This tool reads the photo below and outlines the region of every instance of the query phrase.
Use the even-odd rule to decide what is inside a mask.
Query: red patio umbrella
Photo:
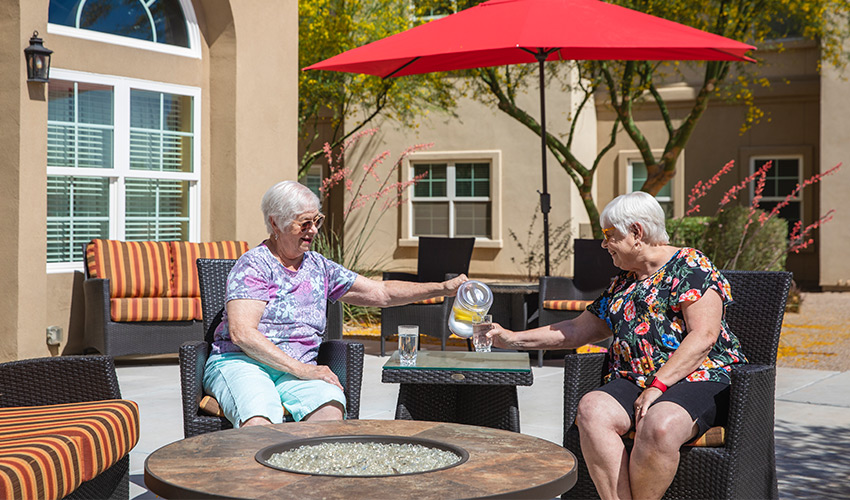
[[[545,273],[549,276],[549,244],[548,215],[550,204],[547,184],[544,71],[544,62],[548,60],[699,60],[753,61],[745,55],[753,46],[667,20],[597,0],[493,0],[351,50],[307,67],[305,70],[326,70],[370,74],[385,78],[433,72],[538,62],[540,76],[542,175],[541,208],[544,224]]]

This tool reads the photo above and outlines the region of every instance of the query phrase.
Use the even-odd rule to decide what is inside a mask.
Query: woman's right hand
[[[338,378],[329,367],[322,365],[303,364],[298,373],[292,373],[298,377],[298,378],[306,380],[321,380],[336,386],[343,390]]]

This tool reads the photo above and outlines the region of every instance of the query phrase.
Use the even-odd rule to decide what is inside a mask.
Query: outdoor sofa
[[[126,241],[95,239],[86,245],[84,293],[85,297],[85,351],[114,356],[149,354],[176,353],[184,342],[203,339],[202,311],[196,265],[197,258],[236,259],[249,249],[245,241],[225,241],[201,243],[182,241]]]
[[[112,358],[95,354],[91,356],[66,356],[23,360],[0,364],[0,484],[0,499],[129,499],[129,453],[139,440],[139,411],[135,402],[122,399]]]

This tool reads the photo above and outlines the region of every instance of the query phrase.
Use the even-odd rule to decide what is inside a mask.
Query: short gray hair
[[[666,217],[663,209],[654,196],[645,192],[638,191],[618,196],[606,205],[600,216],[600,223],[603,228],[613,226],[623,235],[627,234],[633,223],[640,223],[643,229],[645,242],[652,245],[669,243],[669,237],[666,231]]]
[[[267,231],[272,235],[273,229],[268,217],[273,217],[278,226],[291,224],[299,214],[306,212],[320,209],[320,200],[310,189],[296,181],[282,181],[268,189],[262,199],[261,206]]]

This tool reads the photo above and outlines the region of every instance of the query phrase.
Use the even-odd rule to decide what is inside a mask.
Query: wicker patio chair
[[[718,447],[681,447],[679,471],[664,497],[670,499],[710,498],[761,498],[778,498],[774,448],[775,365],[782,322],[792,275],[787,272],[743,271],[721,271],[730,282],[734,302],[727,307],[726,318],[731,331],[739,338],[750,364],[734,367],[731,374],[732,381],[724,444]],[[600,386],[606,369],[605,354],[568,354],[565,359],[564,404],[564,446],[576,455],[579,463],[577,484],[563,498],[598,498],[581,452],[578,429],[574,424],[579,400],[588,392]]]
[[[0,407],[39,406],[116,399],[122,399],[112,357],[100,355],[85,355],[30,359],[0,364]],[[129,453],[93,479],[84,482],[65,499],[129,499]]]
[[[210,347],[215,326],[221,321],[221,313],[225,303],[226,283],[227,277],[236,260],[222,259],[198,259],[197,263],[201,294],[205,333],[205,341],[192,341],[184,343],[179,350],[184,427],[184,434],[187,438],[196,435],[229,428],[233,425],[225,418],[206,414],[200,410],[200,403],[205,394],[203,390],[203,376],[205,364],[210,352]],[[339,379],[344,388],[346,399],[346,419],[359,419],[360,395],[362,379],[364,352],[363,344],[326,338],[320,346],[317,363],[329,366]],[[341,303],[329,303],[329,317],[341,318]],[[337,327],[341,332],[341,325]]]
[[[475,238],[459,238],[419,237],[418,250],[417,273],[385,272],[382,279],[423,282],[433,282],[442,281],[454,275],[467,274],[474,246]],[[441,350],[445,350],[446,341],[451,334],[448,328],[448,319],[452,304],[450,298],[439,302],[417,303],[381,309],[381,356],[385,356],[385,341],[398,333],[398,325],[419,325],[419,334],[439,338],[441,342]]]

